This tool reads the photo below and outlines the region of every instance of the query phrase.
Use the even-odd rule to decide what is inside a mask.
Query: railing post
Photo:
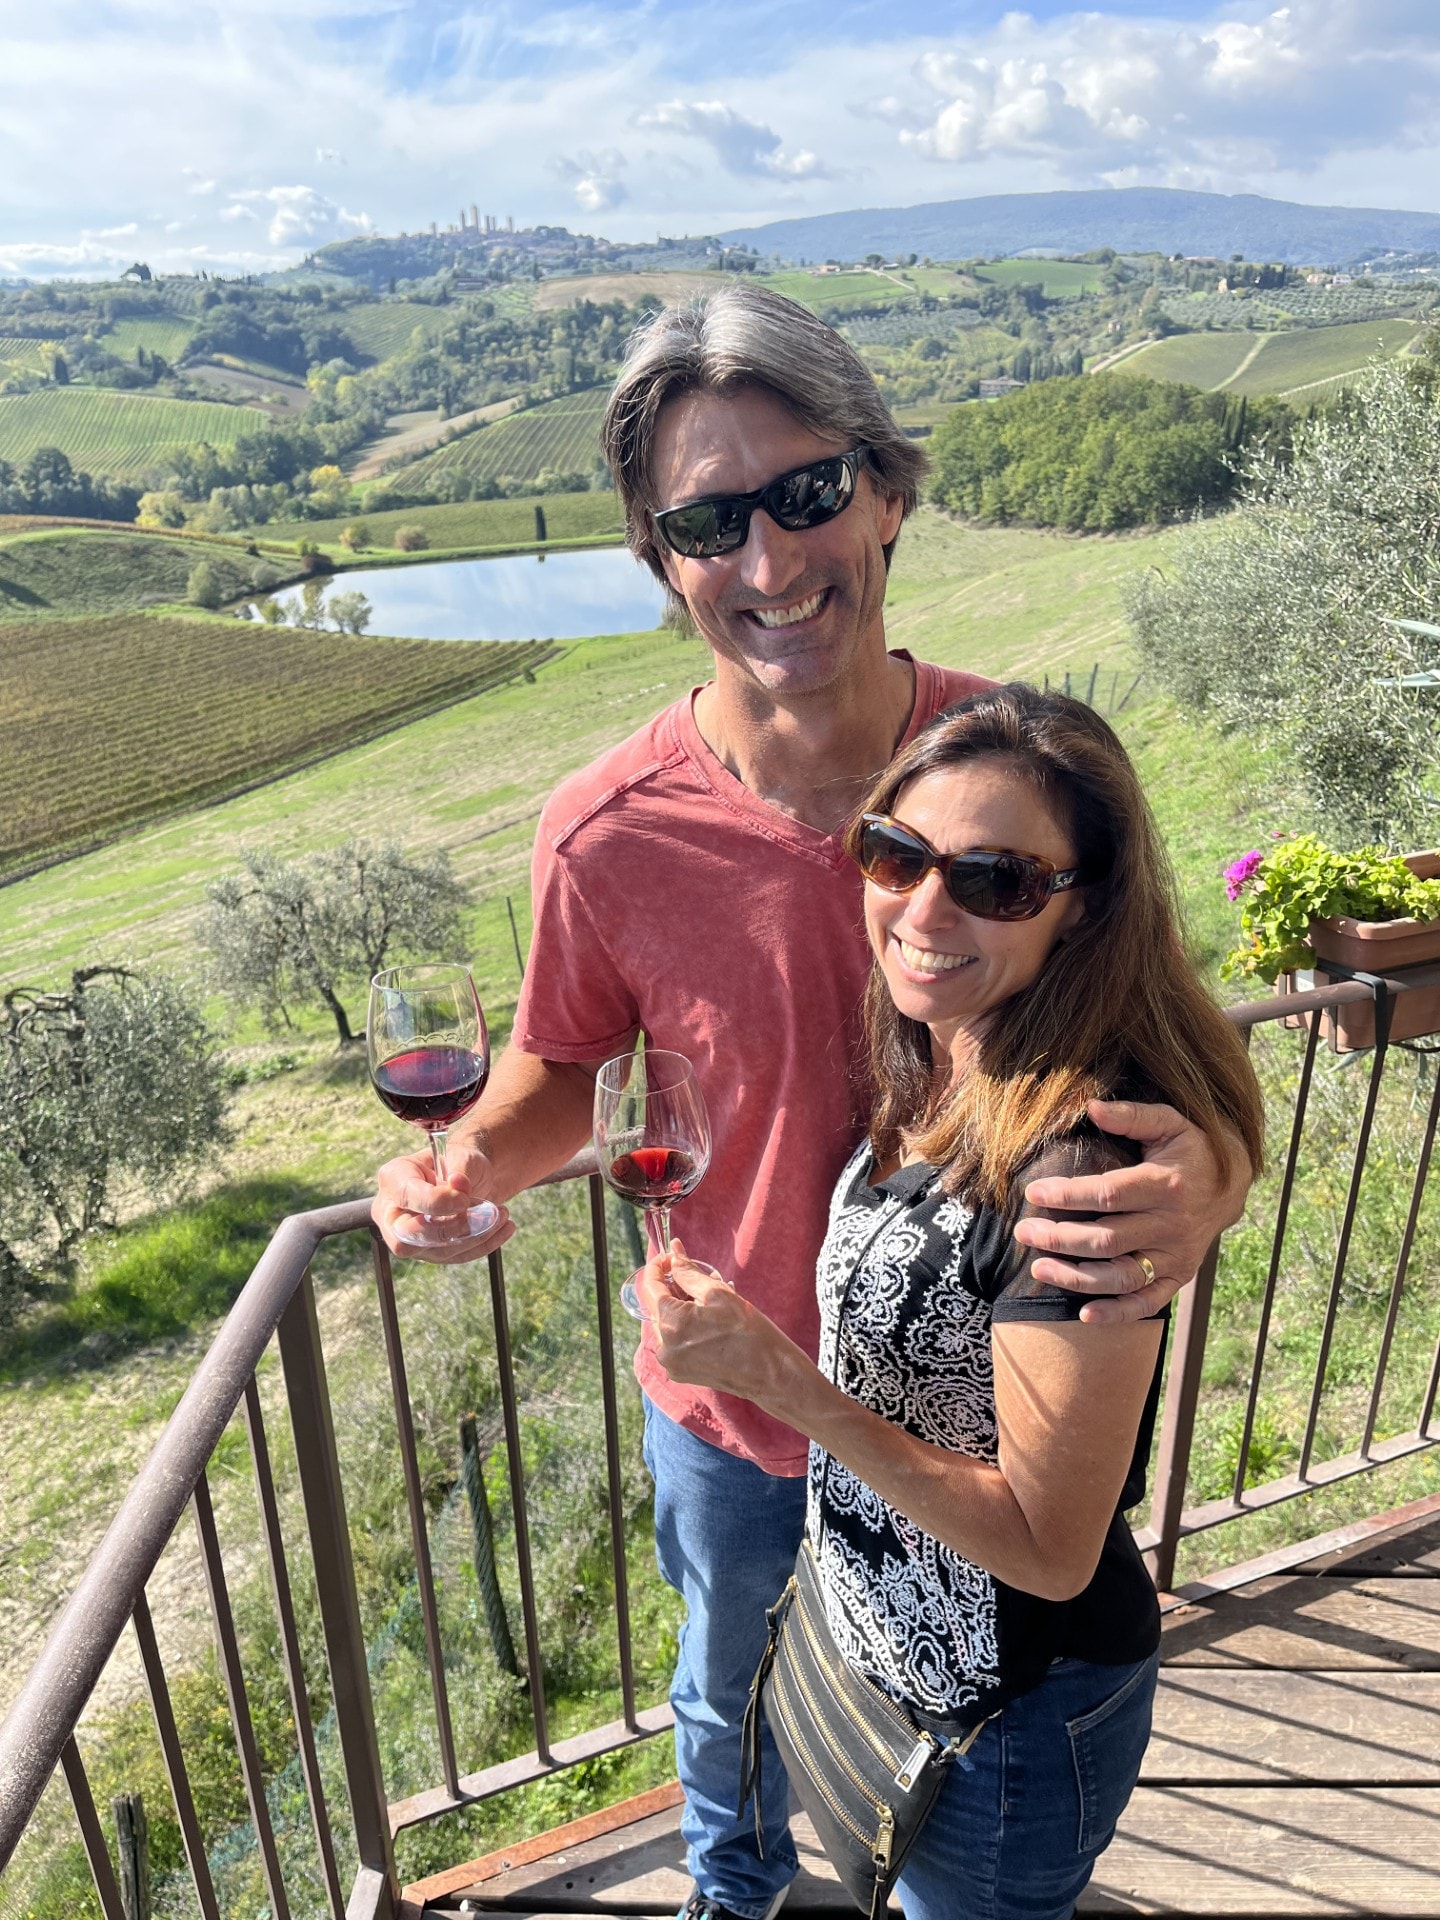
[[[399,1888],[340,1475],[311,1276],[307,1273],[283,1314],[277,1331],[334,1701],[362,1879],[367,1887],[367,1910],[386,1920],[399,1913]]]
[[[1158,1589],[1168,1590],[1172,1584],[1218,1259],[1220,1242],[1218,1238],[1211,1245],[1193,1283],[1180,1289],[1172,1329],[1173,1348],[1166,1388],[1150,1523],[1158,1542],[1144,1555]]]

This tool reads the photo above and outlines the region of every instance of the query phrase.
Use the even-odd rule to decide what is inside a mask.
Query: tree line
[[[931,499],[954,512],[995,523],[1054,527],[1079,532],[1106,532],[1185,517],[1227,501],[1237,485],[1237,457],[1244,449],[1263,444],[1282,459],[1294,417],[1282,401],[1204,393],[1192,387],[1116,374],[1048,379],[990,404],[958,407],[934,432]]]

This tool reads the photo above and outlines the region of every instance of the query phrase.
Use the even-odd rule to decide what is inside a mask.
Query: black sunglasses
[[[655,527],[668,546],[682,557],[711,557],[736,550],[745,544],[754,510],[761,508],[786,531],[806,530],[837,517],[854,498],[859,468],[867,449],[862,443],[848,452],[811,462],[781,475],[754,492],[716,496],[656,512],[652,517]]]
[[[932,868],[940,873],[949,896],[960,908],[977,917],[1002,921],[1018,921],[1038,916],[1054,894],[1080,885],[1080,869],[1059,870],[1044,858],[1001,849],[977,848],[944,855],[936,851],[918,834],[888,816],[867,813],[862,819],[857,862],[866,878],[887,892],[907,893],[918,888]]]

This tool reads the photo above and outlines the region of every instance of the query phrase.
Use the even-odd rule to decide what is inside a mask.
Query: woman
[[[1105,1096],[1169,1102],[1206,1133],[1219,1162],[1235,1135],[1258,1169],[1263,1115],[1244,1048],[1183,956],[1165,858],[1133,770],[1113,730],[1083,703],[1014,684],[986,691],[934,721],[881,776],[846,843],[865,875],[865,919],[874,957],[865,1013],[874,1105],[869,1135],[839,1179],[817,1276],[823,1330],[818,1368],[753,1305],[677,1253],[648,1267],[640,1288],[669,1374],[753,1400],[811,1438],[808,1530],[832,1634],[846,1659],[932,1731],[959,1733],[987,1720],[964,1763],[954,1766],[898,1883],[908,1920],[957,1915],[1068,1916],[1133,1788],[1149,1730],[1160,1642],[1157,1599],[1122,1513],[1141,1493],[1159,1376],[1161,1324],[1090,1325],[1076,1296],[1036,1283],[1011,1232],[1029,1179],[1112,1168],[1130,1156],[1087,1121],[1087,1101]]]

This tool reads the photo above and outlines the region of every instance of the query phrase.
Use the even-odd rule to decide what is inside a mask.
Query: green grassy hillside
[[[147,353],[157,353],[173,365],[181,359],[196,329],[195,320],[176,314],[172,317],[152,316],[128,317],[117,320],[102,338],[104,349],[120,358],[133,359],[137,348],[143,347]]]
[[[806,268],[756,277],[764,284],[798,303],[816,311],[833,306],[855,309],[871,306],[889,306],[909,295],[912,290],[899,275],[867,271],[821,273]]]
[[[46,615],[124,613],[184,599],[191,572],[202,560],[209,564],[227,601],[253,589],[263,564],[236,547],[218,541],[88,529],[69,532],[48,530],[0,540],[0,622]],[[299,560],[280,559],[279,571],[293,571]]]
[[[352,307],[341,318],[341,324],[362,355],[377,361],[386,359],[408,344],[417,328],[426,339],[434,337],[458,309],[402,300],[379,301]]]
[[[1237,376],[1230,389],[1239,393],[1302,393],[1315,383],[1332,381],[1362,368],[1370,359],[1393,356],[1407,348],[1419,330],[1414,320],[1395,318],[1267,335],[1259,356]]]
[[[336,544],[345,528],[361,517],[378,547],[386,547],[399,527],[420,526],[426,531],[432,550],[525,544],[535,539],[534,506],[543,505],[549,539],[576,539],[623,534],[623,519],[615,493],[603,491],[399,508],[327,520],[271,524],[262,530],[267,541],[312,540],[323,545]]]
[[[542,472],[588,472],[599,462],[599,426],[610,391],[607,386],[558,398],[502,419],[463,436],[388,477],[391,484],[402,489],[408,482],[425,488],[444,475],[458,470],[479,479],[535,480]]]
[[[976,278],[1001,286],[1039,285],[1048,299],[1099,291],[1101,268],[1090,263],[1035,259],[1010,259],[975,268]]]
[[[133,479],[164,470],[167,455],[176,448],[202,439],[220,447],[264,428],[268,417],[257,409],[71,386],[46,388],[30,394],[0,396],[0,458],[20,463],[41,447],[59,447],[77,468]]]
[[[1275,333],[1231,331],[1169,336],[1117,362],[1115,372],[1246,394],[1285,394],[1305,389],[1313,383],[1336,381],[1356,374],[1372,357],[1401,353],[1415,337],[1419,324],[1411,318],[1396,318]]]

